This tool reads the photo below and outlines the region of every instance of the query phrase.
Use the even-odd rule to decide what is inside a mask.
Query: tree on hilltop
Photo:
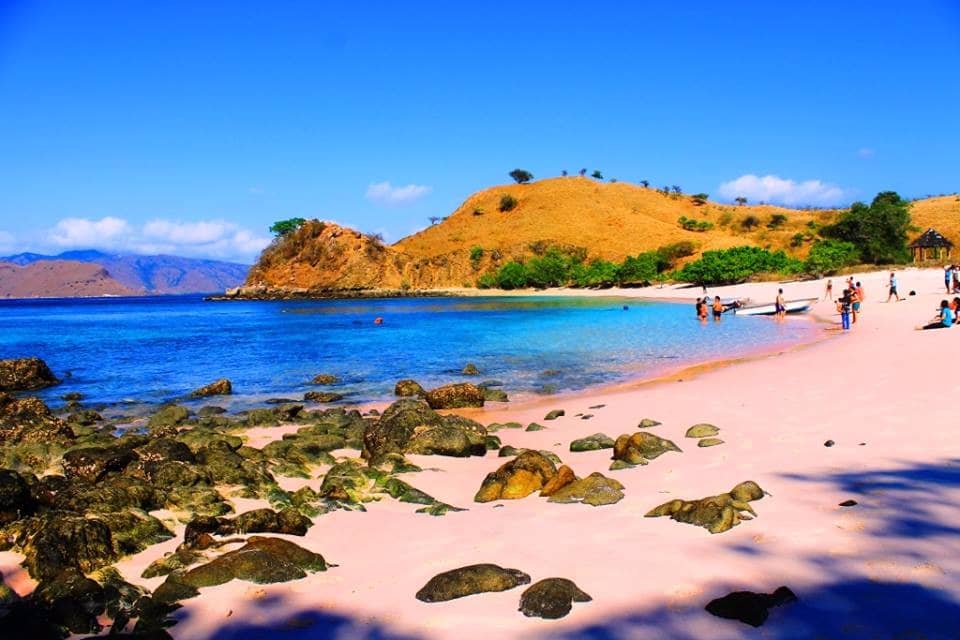
[[[563,177],[567,177],[568,175],[568,171],[566,170],[562,170],[561,175]]]
[[[698,206],[704,205],[708,201],[709,195],[705,193],[699,193],[691,196],[692,203]]]
[[[269,229],[273,233],[278,237],[286,236],[300,228],[306,221],[305,218],[297,217],[275,222]]]
[[[587,168],[583,168],[578,171],[579,176],[583,177],[586,176],[587,172]]]
[[[592,174],[591,173],[591,177],[598,180],[602,180],[603,176],[600,170],[594,170]]]
[[[648,188],[650,183],[649,182],[648,180],[642,180],[638,183],[644,188]]]
[[[523,184],[528,182],[534,178],[533,174],[528,171],[521,169],[517,168],[509,173],[510,177],[514,179],[518,184]]]
[[[735,203],[739,206],[741,206],[745,205],[748,201],[746,197],[742,196],[739,196],[734,199]]]
[[[852,243],[860,252],[864,261],[879,264],[906,261],[909,257],[907,246],[907,234],[911,226],[910,203],[892,191],[886,191],[878,194],[869,206],[861,202],[855,202],[834,224],[825,226],[821,230],[822,236]]]

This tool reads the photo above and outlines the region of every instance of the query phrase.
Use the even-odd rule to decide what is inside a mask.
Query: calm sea
[[[780,324],[764,318],[725,316],[721,323],[698,323],[692,304],[655,303],[613,298],[463,298],[209,303],[198,297],[153,297],[149,298],[18,301],[0,301],[0,358],[35,356],[43,358],[65,383],[39,394],[52,402],[66,392],[79,391],[92,403],[154,403],[167,401],[222,376],[232,380],[235,392],[232,405],[261,401],[270,397],[300,398],[314,374],[330,372],[344,381],[336,389],[355,402],[387,399],[397,379],[414,378],[426,387],[452,382],[498,380],[510,394],[574,390],[654,374],[686,364],[747,354],[810,339],[819,329],[810,321],[793,320]],[[480,369],[481,376],[468,379],[459,372],[470,361]],[[376,317],[385,319],[381,327],[373,324]]]

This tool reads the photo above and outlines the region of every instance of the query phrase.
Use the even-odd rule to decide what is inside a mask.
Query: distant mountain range
[[[235,263],[160,255],[150,256],[109,254],[94,250],[67,251],[57,255],[24,253],[0,258],[0,297],[61,297],[115,295],[152,295],[220,292],[243,283],[249,270],[249,266]]]

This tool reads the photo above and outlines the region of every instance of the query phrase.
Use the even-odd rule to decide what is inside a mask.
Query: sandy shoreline
[[[942,277],[934,270],[899,271],[901,293],[918,292],[903,302],[886,304],[886,273],[862,274],[868,298],[854,331],[801,348],[666,378],[655,384],[638,384],[549,397],[472,412],[482,422],[540,422],[545,431],[502,430],[503,444],[553,451],[581,477],[597,470],[625,484],[624,500],[606,507],[553,504],[536,497],[481,505],[471,501],[484,476],[505,461],[492,455],[468,459],[410,456],[425,471],[404,476],[409,483],[446,502],[469,510],[437,518],[415,514],[415,506],[384,499],[363,513],[339,511],[319,517],[305,537],[290,539],[325,556],[338,567],[287,584],[259,585],[237,581],[206,589],[174,615],[180,622],[169,630],[175,638],[254,638],[269,630],[281,638],[353,637],[498,638],[562,637],[633,638],[957,638],[960,617],[960,443],[953,433],[959,384],[952,373],[960,348],[960,330],[920,332],[913,328],[929,319],[942,294]],[[570,578],[594,598],[557,622],[525,617],[516,610],[522,588],[435,604],[420,603],[412,595],[437,573],[481,561],[524,570],[535,580],[556,576]],[[721,535],[643,513],[673,497],[694,499],[722,492],[749,478],[772,494],[753,504],[759,516]],[[597,432],[630,434],[644,416],[664,423],[652,430],[683,448],[636,469],[608,472],[610,451],[570,453],[569,441]],[[707,601],[733,590],[769,591],[787,584],[801,601],[775,610],[761,629],[713,617],[702,610]],[[147,562],[177,546],[173,540],[117,564],[127,580],[152,588],[158,581],[138,577]],[[702,449],[682,434],[699,421],[719,426],[725,445]],[[711,289],[710,294],[772,299],[777,283],[761,283]],[[0,571],[18,592],[31,588],[14,553],[0,554]],[[822,296],[823,280],[783,285],[788,298]],[[628,290],[630,297],[677,299],[676,289]],[[544,423],[545,408],[565,408],[565,417]],[[833,308],[821,301],[813,311],[829,319]],[[849,498],[860,503],[848,509],[837,505]],[[833,280],[838,295],[843,278]]]

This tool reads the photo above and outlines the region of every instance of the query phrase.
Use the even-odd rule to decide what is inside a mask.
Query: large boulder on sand
[[[622,484],[614,479],[608,478],[598,472],[594,472],[585,478],[575,480],[554,491],[549,497],[549,502],[564,503],[584,503],[593,506],[600,506],[612,504],[620,501],[624,496]]]
[[[676,444],[669,440],[661,438],[649,432],[637,432],[633,434],[625,434],[618,437],[614,444],[613,460],[633,465],[643,465],[669,451],[682,452]]]
[[[101,520],[76,516],[67,516],[57,514],[45,517],[34,525],[23,529],[32,532],[23,540],[22,551],[26,557],[24,564],[31,576],[40,581],[51,579],[67,568],[74,568],[86,573],[115,561],[115,556],[110,529]]]
[[[504,499],[520,499],[544,488],[557,473],[557,469],[554,463],[545,456],[537,451],[527,450],[522,453],[496,470],[487,475],[475,497],[475,501],[481,503]]]
[[[10,359],[0,360],[0,391],[25,391],[36,390],[59,384],[60,380],[55,376],[43,360],[34,357],[30,358]]]
[[[121,471],[137,459],[137,455],[127,448],[119,445],[105,447],[86,447],[69,451],[62,456],[62,465],[67,478],[79,478],[90,483],[95,483],[103,478],[107,473]]]
[[[705,528],[711,533],[721,533],[729,530],[744,520],[752,519],[757,514],[748,502],[761,499],[765,493],[754,481],[745,481],[734,487],[730,492],[691,501],[675,499],[660,505],[647,513],[646,517],[668,516],[675,521],[691,524]]]
[[[427,402],[432,409],[448,409],[472,407],[483,407],[485,400],[485,394],[483,389],[473,384],[467,383],[461,383],[442,386],[427,392],[426,397]]]
[[[394,394],[399,397],[422,397],[426,395],[426,392],[420,384],[410,378],[398,381],[395,385]]]
[[[530,576],[516,569],[508,569],[492,564],[477,564],[463,567],[438,574],[429,580],[426,585],[417,592],[416,597],[420,601],[429,603],[446,601],[479,593],[505,591],[530,582]]]
[[[227,379],[220,379],[193,391],[190,395],[191,397],[196,398],[207,397],[219,395],[232,395],[232,383]]]

